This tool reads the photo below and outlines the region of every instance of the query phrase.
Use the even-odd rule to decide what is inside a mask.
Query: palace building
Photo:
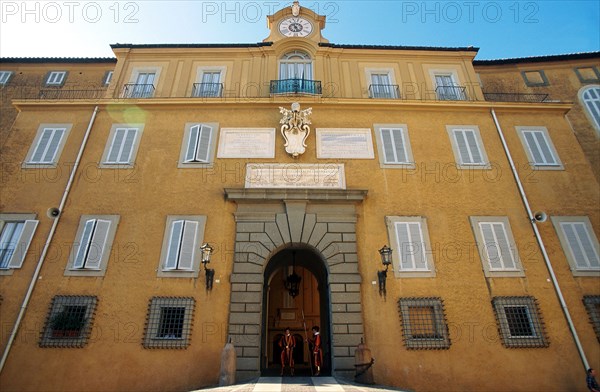
[[[355,348],[364,340],[375,359],[372,370],[376,383],[411,390],[582,390],[587,367],[600,368],[600,157],[600,52],[501,60],[475,60],[478,48],[340,45],[323,38],[326,18],[296,3],[268,17],[269,36],[262,42],[246,44],[113,44],[114,58],[0,58],[1,121],[0,126],[0,350],[0,387],[3,391],[24,390],[186,391],[219,384],[221,350],[230,340],[236,351],[236,380],[241,381],[279,372],[280,338],[288,326],[296,339],[296,372],[308,372],[312,359],[306,342],[314,325],[320,326],[323,343],[323,374],[352,379],[355,374]]]

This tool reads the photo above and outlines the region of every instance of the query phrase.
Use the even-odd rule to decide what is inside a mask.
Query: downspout
[[[98,111],[98,106],[95,106],[75,162],[61,200],[59,207],[59,214],[54,220],[38,262],[28,289],[22,304],[16,321],[0,361],[0,374],[3,369],[11,348],[17,334],[32,294],[38,279],[48,250],[52,240],[68,196],[73,183],[74,179],[76,173],[94,122]]]
[[[556,277],[537,226],[536,221],[533,215],[527,198],[510,153],[504,137],[504,135],[499,123],[493,107],[491,113],[505,152],[511,168],[512,173],[516,181],[521,198],[525,207],[537,241],[542,252],[543,258],[550,275],[552,283],[560,303],[561,307],[566,319],[571,333],[575,342],[585,370],[589,369],[589,364],[575,328],[566,303]]]

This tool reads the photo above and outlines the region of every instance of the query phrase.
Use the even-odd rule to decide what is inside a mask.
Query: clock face
[[[307,20],[299,17],[291,17],[286,19],[285,19],[280,23],[279,28],[280,33],[288,37],[305,37],[309,35],[312,31],[313,27],[311,23]]]

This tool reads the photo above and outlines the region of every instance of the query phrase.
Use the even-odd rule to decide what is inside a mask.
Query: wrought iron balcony
[[[369,98],[375,98],[396,99],[400,98],[399,89],[399,85],[383,84],[371,84],[369,87]]]
[[[548,101],[548,94],[530,93],[506,93],[488,92],[484,92],[484,97],[486,101],[507,102],[520,102],[539,103]]]
[[[466,88],[463,86],[438,86],[436,90],[437,100],[467,100]]]
[[[193,86],[192,97],[221,97],[222,95],[223,87],[223,83],[194,83]]]
[[[310,80],[304,79],[285,79],[281,80],[271,80],[270,85],[270,94],[299,94],[322,95],[322,90],[321,81]]]
[[[98,99],[103,98],[106,92],[106,89],[85,89],[54,88],[50,89],[39,89],[39,99],[48,100],[68,100],[91,99]]]
[[[125,84],[122,93],[121,98],[150,98],[154,96],[155,88],[153,84]]]

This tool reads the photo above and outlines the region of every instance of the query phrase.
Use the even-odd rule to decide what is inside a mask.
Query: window
[[[133,69],[128,83],[123,86],[122,97],[125,98],[152,98],[155,94],[157,83],[161,71],[161,67],[137,67]]]
[[[0,71],[0,86],[3,86],[8,84],[13,75],[13,72],[11,71]]]
[[[312,80],[312,60],[308,54],[300,51],[294,51],[284,55],[280,61],[279,74],[279,80],[292,79],[299,79]]]
[[[374,124],[381,168],[413,168],[414,164],[407,127],[405,124]]]
[[[139,146],[139,144],[144,126],[143,124],[116,124],[112,126],[107,144],[103,155],[100,167],[108,168],[113,167],[133,167]]]
[[[71,124],[40,124],[36,135],[23,164],[24,169],[25,168],[56,167],[57,163],[66,141],[68,135],[72,126]]]
[[[201,167],[211,167],[213,162],[216,143],[216,133],[219,125],[215,123],[187,123],[184,129],[184,133],[178,168]]]
[[[547,86],[549,83],[544,71],[542,70],[536,70],[532,71],[522,71],[521,74],[525,82],[526,86],[531,87]]]
[[[191,328],[195,303],[195,299],[188,297],[153,297],[150,302],[147,319],[146,331],[143,343],[144,348],[187,348],[190,343]]]
[[[437,99],[442,100],[466,100],[466,93],[465,88],[459,85],[456,81],[456,76],[452,73],[434,73],[435,88]]]
[[[114,71],[106,71],[106,72],[103,79],[103,84],[104,86],[108,86],[111,83]]]
[[[550,344],[545,336],[544,327],[536,300],[532,297],[495,297],[492,301],[498,324],[499,332],[504,346],[509,348],[528,347],[546,347]]]
[[[97,302],[97,297],[91,296],[55,296],[52,301],[49,312],[39,345],[42,347],[75,347],[80,348],[86,345],[90,335]]]
[[[596,334],[598,340],[600,343],[600,296],[596,295],[597,296],[584,296],[583,301],[585,307],[587,311],[592,325]]]
[[[447,126],[447,131],[450,137],[452,147],[457,164],[462,168],[489,168],[489,162],[484,148],[479,129],[477,126]]]
[[[574,68],[574,70],[581,83],[596,83],[600,82],[600,71],[598,67],[592,66],[586,67],[578,67]]]
[[[400,298],[398,302],[403,330],[403,338],[405,346],[409,349],[449,349],[450,343],[447,324],[445,318],[442,299],[438,298]]]
[[[394,251],[392,254],[394,266],[394,272],[396,277],[431,277],[435,276],[435,272],[426,221],[425,217],[411,217],[389,216],[386,220],[390,242]]]
[[[206,220],[206,216],[168,216],[163,241],[163,245],[161,255],[161,264],[158,272],[158,276],[165,277],[197,277],[200,266],[200,253],[199,248],[202,243]]]
[[[111,251],[112,245],[120,217],[117,215],[83,215],[80,219],[80,221],[75,240],[72,247],[65,273],[66,276],[104,276]]]
[[[555,149],[550,139],[547,129],[544,127],[516,127],[517,130],[525,149],[530,165],[542,169],[564,169],[559,159]]]
[[[398,86],[392,83],[389,72],[379,72],[371,71],[370,75],[369,98],[399,98]]]
[[[47,86],[61,86],[65,83],[67,72],[65,71],[51,71],[47,74],[45,84]]]
[[[194,84],[193,97],[220,97],[222,94],[223,85],[221,82],[221,70],[214,70],[212,71],[203,71],[201,81],[202,82]]]
[[[591,223],[588,217],[567,216],[559,217],[552,216],[551,219],[558,236],[572,272],[576,276],[600,276],[600,253],[598,240],[592,228]]]
[[[0,275],[7,275],[12,273],[12,269],[16,269],[21,268],[38,224],[35,214],[0,214]]]
[[[509,222],[507,217],[482,216],[480,217],[471,217],[470,219],[477,243],[485,276],[490,277],[516,277],[525,276],[520,262],[517,249],[510,227]]]
[[[586,87],[580,90],[579,94],[579,98],[586,114],[589,120],[598,133],[600,130],[600,85],[595,85]]]

